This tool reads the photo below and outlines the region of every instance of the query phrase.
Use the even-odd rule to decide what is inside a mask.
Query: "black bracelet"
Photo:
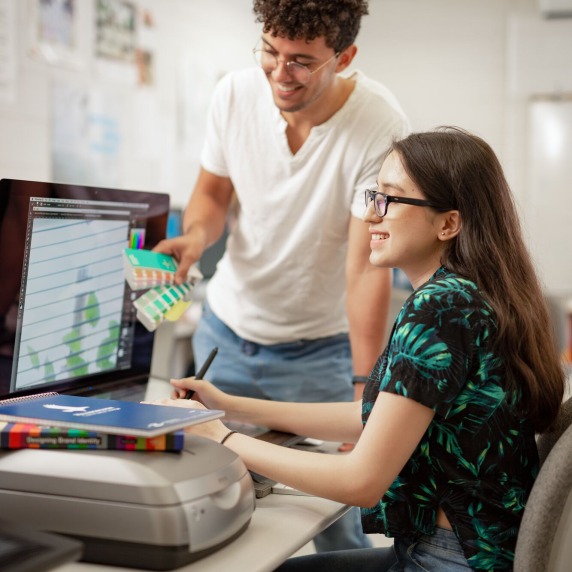
[[[238,432],[234,430],[231,430],[224,436],[220,442],[221,445],[225,443],[230,436]]]
[[[362,383],[366,383],[368,380],[369,379],[368,376],[360,376],[354,375],[352,378],[352,384]]]

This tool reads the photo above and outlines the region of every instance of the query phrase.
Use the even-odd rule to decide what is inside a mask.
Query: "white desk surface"
[[[231,543],[212,554],[188,565],[175,569],[179,572],[218,572],[225,570],[236,572],[270,572],[348,510],[346,506],[336,502],[316,497],[272,494],[256,501],[256,507],[249,525],[245,532]],[[52,572],[129,572],[137,569],[76,562],[55,568]]]

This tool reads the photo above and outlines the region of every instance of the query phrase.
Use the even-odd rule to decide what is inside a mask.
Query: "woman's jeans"
[[[441,528],[437,528],[434,535],[424,535],[416,540],[406,537],[395,538],[393,547],[350,550],[316,554],[289,559],[275,571],[278,572],[442,572],[470,572],[471,570],[464,555],[460,544],[452,531]]]
[[[272,345],[262,345],[243,339],[237,335],[216,316],[205,301],[201,319],[192,339],[194,359],[197,370],[203,364],[212,348],[216,346],[220,349],[205,377],[222,390],[230,394],[269,400],[295,402],[332,402],[349,401],[353,399],[351,350],[347,333],[316,340],[304,340]],[[327,551],[371,547],[370,539],[362,532],[359,510],[354,508],[315,538],[314,543],[317,551]]]

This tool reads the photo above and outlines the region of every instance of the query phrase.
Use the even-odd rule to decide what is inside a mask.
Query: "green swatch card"
[[[175,272],[178,266],[172,256],[143,249],[125,249],[125,254],[132,267],[137,268],[142,268],[160,271]]]

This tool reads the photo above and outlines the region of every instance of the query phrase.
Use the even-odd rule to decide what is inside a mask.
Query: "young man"
[[[220,388],[232,394],[284,401],[347,401],[361,398],[363,384],[382,348],[391,287],[391,271],[369,265],[369,234],[362,220],[364,189],[374,187],[382,157],[393,139],[405,136],[409,124],[397,101],[385,87],[357,72],[347,72],[357,52],[355,41],[363,14],[367,14],[367,0],[254,0],[254,13],[264,29],[253,52],[259,67],[230,73],[221,80],[213,96],[199,177],[184,216],[184,235],[159,244],[157,250],[175,255],[179,262],[179,279],[223,233],[232,203],[238,207],[223,257],[209,283],[203,315],[193,339],[194,362],[201,365],[214,345],[220,349],[207,377]],[[319,551],[369,545],[361,530],[348,534],[343,521],[315,540]]]

